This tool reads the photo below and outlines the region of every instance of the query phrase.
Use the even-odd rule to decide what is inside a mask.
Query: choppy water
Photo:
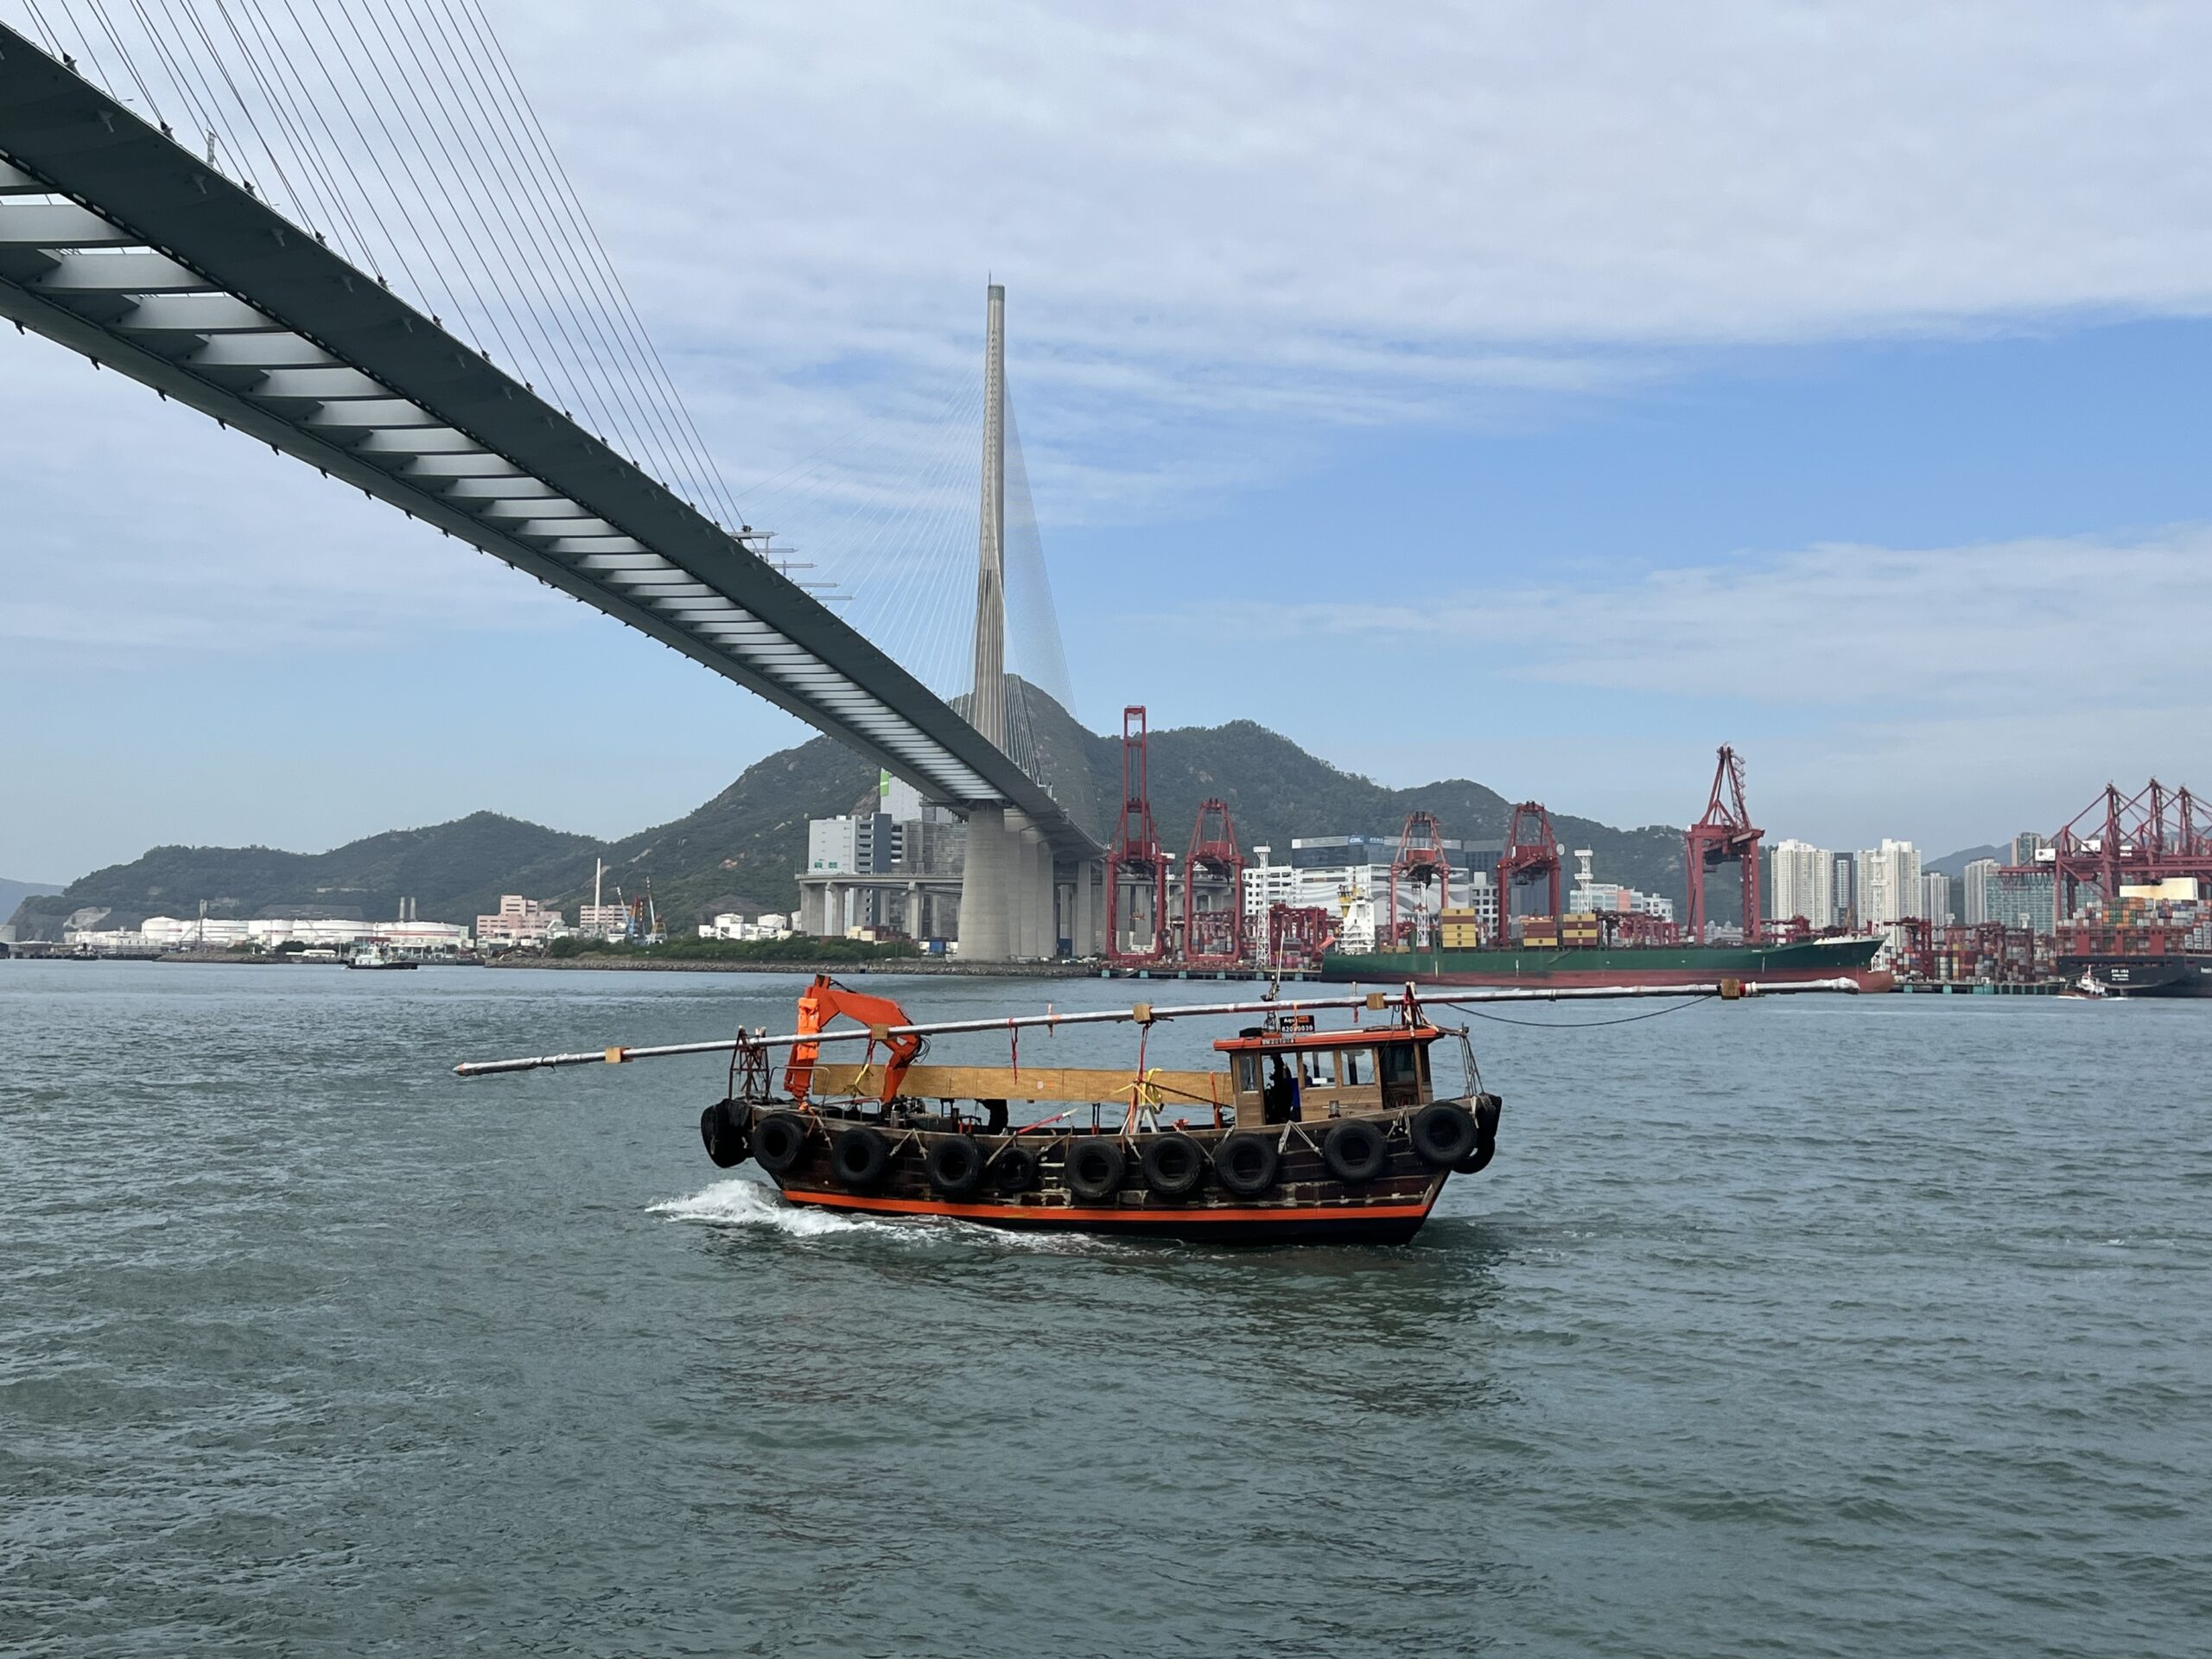
[[[1508,1102],[1500,1154],[1411,1248],[1236,1253],[804,1217],[703,1161],[695,1119],[721,1083],[711,1060],[459,1083],[453,1060],[784,1024],[789,978],[0,963],[0,1650],[44,1655],[428,1651],[947,1655],[2139,1655],[2202,1653],[2212,1625],[2211,1007],[1889,998],[1707,1006],[1631,1025],[1561,1033],[1478,1025],[1486,1077]],[[932,1014],[1039,1002],[1103,1007],[1128,987],[874,981]],[[1110,1060],[1131,1039],[1067,1033],[1055,1058]],[[1197,1038],[1159,1035],[1153,1063],[1197,1058]]]

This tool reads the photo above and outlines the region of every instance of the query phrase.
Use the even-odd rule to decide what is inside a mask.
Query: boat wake
[[[788,1202],[772,1187],[752,1179],[737,1178],[715,1183],[695,1193],[650,1205],[648,1213],[715,1226],[766,1228],[800,1240],[863,1236],[915,1248],[954,1242],[1046,1253],[1101,1254],[1111,1249],[1100,1240],[1077,1234],[1020,1234],[944,1217],[888,1218],[852,1216]]]

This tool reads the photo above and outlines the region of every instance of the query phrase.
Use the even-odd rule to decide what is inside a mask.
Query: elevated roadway
[[[1044,790],[950,705],[766,560],[745,536],[718,525],[488,359],[17,32],[0,25],[0,315],[346,482],[634,627],[785,709],[959,811],[1026,824],[1060,865],[1088,864],[1101,850]]]

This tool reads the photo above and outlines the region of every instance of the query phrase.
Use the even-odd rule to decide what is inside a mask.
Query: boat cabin
[[[1445,1033],[1424,1025],[1333,1030],[1246,1028],[1235,1038],[1217,1039],[1212,1046],[1230,1058],[1230,1086],[1238,1128],[1387,1112],[1428,1103],[1433,1098],[1429,1046]]]

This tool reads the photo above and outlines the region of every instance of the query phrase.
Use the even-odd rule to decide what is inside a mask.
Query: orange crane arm
[[[887,1103],[896,1096],[910,1067],[920,1052],[924,1039],[913,1034],[892,1035],[889,1028],[913,1023],[901,1006],[892,999],[853,992],[826,976],[817,976],[798,1001],[797,1032],[803,1035],[819,1032],[841,1014],[870,1028],[872,1040],[882,1040],[889,1051],[880,1097]],[[796,1100],[806,1097],[819,1052],[819,1044],[802,1041],[793,1046],[785,1077],[785,1091]]]

